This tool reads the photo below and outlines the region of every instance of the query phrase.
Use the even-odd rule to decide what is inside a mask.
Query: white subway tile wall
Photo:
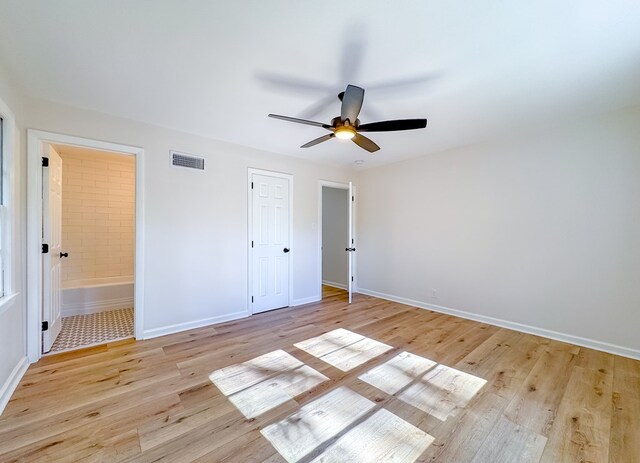
[[[67,153],[61,152],[63,163],[62,238],[63,252],[68,252],[70,256],[62,261],[62,281],[92,278],[132,275],[134,271],[135,213],[135,159],[131,156],[96,153]]]

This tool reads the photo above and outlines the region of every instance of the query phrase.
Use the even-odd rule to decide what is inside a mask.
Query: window
[[[12,175],[14,118],[11,112],[0,98],[0,301],[5,301],[4,296],[12,296],[11,272],[12,268],[13,224],[12,216],[13,212]]]

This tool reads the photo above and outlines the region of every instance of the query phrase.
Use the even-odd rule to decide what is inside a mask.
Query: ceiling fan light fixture
[[[340,139],[347,140],[349,140],[355,137],[356,133],[355,129],[351,126],[345,126],[347,125],[336,128],[335,132],[335,136]]]

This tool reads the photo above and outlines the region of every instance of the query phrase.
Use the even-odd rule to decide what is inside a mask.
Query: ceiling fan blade
[[[357,131],[366,132],[379,132],[398,131],[420,129],[425,128],[427,124],[427,119],[406,119],[404,120],[394,120],[377,122],[360,125]]]
[[[317,116],[329,107],[334,104],[338,102],[334,93],[330,95],[322,98],[308,106],[308,107],[298,114],[303,118],[311,118]]]
[[[334,92],[335,90],[334,86],[331,86],[324,83],[291,77],[285,75],[265,72],[261,72],[257,74],[257,78],[264,84],[272,88],[279,90],[283,90],[290,94],[293,91],[304,94],[315,93],[315,94],[322,93]]]
[[[348,82],[357,79],[360,70],[364,61],[366,44],[365,38],[368,34],[363,30],[363,23],[350,23],[345,31],[345,35],[340,41],[341,45],[341,54],[339,62],[339,82]]]
[[[296,123],[314,126],[322,127],[328,130],[333,130],[333,127],[331,125],[325,124],[318,122],[286,116],[279,115],[273,114],[269,114],[268,117]]]
[[[352,141],[362,148],[372,153],[380,149],[378,145],[368,138],[359,134],[356,134]]]
[[[375,91],[376,96],[386,93],[394,93],[400,91],[409,91],[415,93],[419,88],[428,84],[432,83],[442,77],[442,72],[430,72],[432,73],[421,74],[383,82],[371,83],[366,86],[369,91]]]
[[[362,107],[364,96],[364,89],[353,85],[348,85],[346,89],[342,100],[341,115],[341,120],[344,121],[348,119],[352,125],[355,123]]]
[[[301,146],[301,148],[307,148],[311,147],[328,140],[334,137],[335,135],[331,133],[315,139]]]

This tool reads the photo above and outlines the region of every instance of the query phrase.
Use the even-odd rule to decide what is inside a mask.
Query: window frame
[[[14,229],[15,231],[16,215],[14,185],[16,152],[17,148],[15,138],[15,118],[13,113],[5,102],[0,98],[0,119],[2,119],[1,151],[0,156],[1,195],[0,202],[0,286],[0,308],[15,297],[17,293],[13,280],[14,261],[17,255]]]

